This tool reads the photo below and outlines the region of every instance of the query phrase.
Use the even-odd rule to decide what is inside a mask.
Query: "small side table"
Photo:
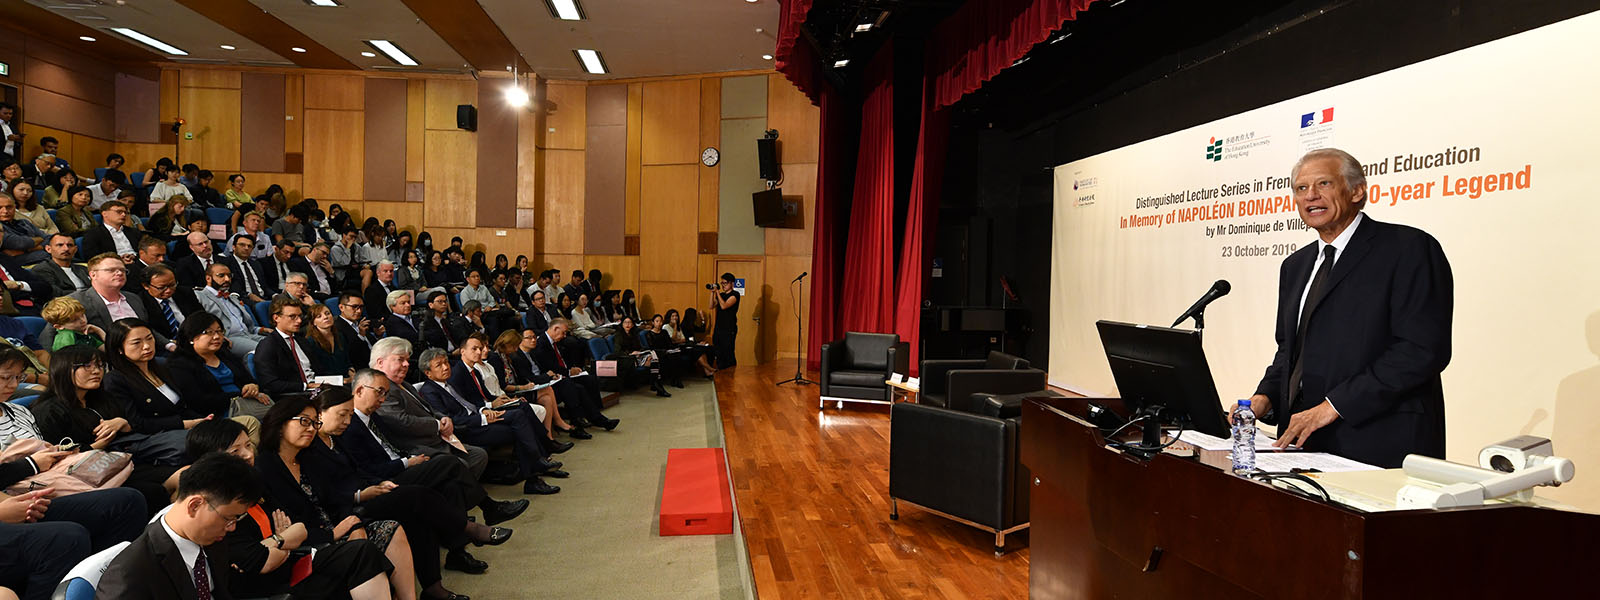
[[[893,389],[893,402],[916,402],[920,389],[920,382],[914,383],[889,379],[884,382]]]

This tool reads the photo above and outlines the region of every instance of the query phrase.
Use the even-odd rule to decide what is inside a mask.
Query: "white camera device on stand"
[[[1408,477],[1435,485],[1415,483],[1404,486],[1396,494],[1396,504],[1401,508],[1445,508],[1482,505],[1486,500],[1503,498],[1512,501],[1531,501],[1534,488],[1540,486],[1558,486],[1573,479],[1575,468],[1571,460],[1553,455],[1553,445],[1550,440],[1533,436],[1521,436],[1484,447],[1479,454],[1480,468],[1418,455],[1409,455],[1404,459],[1403,468]]]

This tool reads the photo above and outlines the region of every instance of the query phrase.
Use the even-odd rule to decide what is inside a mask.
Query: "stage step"
[[[733,506],[723,448],[685,448],[681,449],[669,449],[662,494],[659,532],[661,536],[731,534],[733,530]]]

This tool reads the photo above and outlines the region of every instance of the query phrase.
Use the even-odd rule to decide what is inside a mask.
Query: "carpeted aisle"
[[[558,456],[571,478],[546,480],[563,488],[553,496],[529,496],[533,505],[522,516],[504,525],[517,529],[513,538],[503,546],[471,549],[474,554],[492,565],[485,575],[469,575],[445,570],[446,587],[479,600],[522,598],[618,599],[623,598],[753,598],[748,565],[738,527],[733,535],[660,537],[657,518],[667,449],[724,446],[713,381],[686,381],[686,389],[669,388],[674,397],[658,398],[644,390],[627,393],[606,415],[624,421],[615,432],[594,429],[595,440],[577,440],[574,449]],[[489,486],[490,496],[502,500],[522,497],[520,486]]]

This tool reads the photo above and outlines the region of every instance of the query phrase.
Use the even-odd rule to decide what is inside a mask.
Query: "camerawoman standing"
[[[710,306],[715,315],[715,321],[712,339],[716,368],[721,369],[736,366],[735,349],[735,341],[737,333],[737,316],[740,300],[740,294],[734,290],[735,277],[730,273],[723,273],[721,277],[720,286],[712,291]]]

